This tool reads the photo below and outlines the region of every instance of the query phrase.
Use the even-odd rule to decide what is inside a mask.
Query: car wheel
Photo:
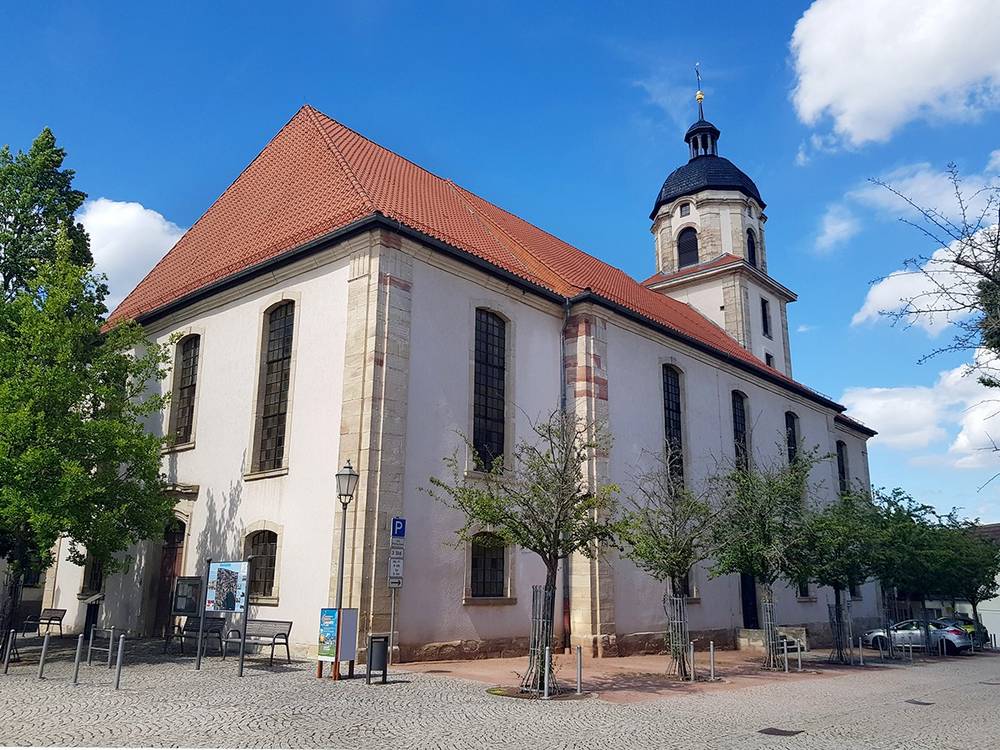
[[[958,654],[959,650],[957,646],[949,640],[945,640],[945,648],[946,654],[950,655],[954,655]]]

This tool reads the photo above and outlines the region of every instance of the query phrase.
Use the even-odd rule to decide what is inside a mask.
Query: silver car
[[[961,628],[931,621],[929,625],[931,645],[931,654],[940,651],[942,640],[947,653],[956,654],[972,647],[970,635]],[[910,647],[917,649],[925,649],[924,623],[919,620],[906,620],[891,626],[894,647]],[[874,629],[865,633],[863,639],[864,645],[874,648],[887,649],[888,641],[884,629]]]

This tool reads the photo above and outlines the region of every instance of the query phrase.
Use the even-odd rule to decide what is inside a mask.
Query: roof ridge
[[[465,194],[467,191],[449,178],[444,178],[445,183],[457,194],[460,199],[477,218],[481,223],[485,222],[491,232],[496,235],[498,233],[522,250],[530,260],[530,264],[526,263],[531,271],[531,265],[539,266],[543,268],[565,284],[576,289],[581,288],[571,282],[547,263],[536,256],[532,250],[505,230],[485,213],[479,210]],[[484,199],[479,198],[485,202],[490,203]],[[523,264],[525,259],[521,258]]]
[[[375,204],[351,167],[349,162],[318,121],[318,111],[306,103],[303,108],[309,116],[310,120],[323,139],[331,153],[359,196],[365,204],[367,209],[371,212],[377,210]],[[327,119],[339,125],[340,123],[324,114]]]

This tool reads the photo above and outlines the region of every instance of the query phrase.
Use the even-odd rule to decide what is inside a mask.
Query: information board
[[[212,562],[209,569],[205,608],[206,612],[246,612],[247,596],[248,563],[244,561],[230,561],[228,562]]]
[[[336,661],[336,651],[335,647],[338,610],[334,608],[322,608],[320,612],[319,636],[317,657],[319,661],[331,662]],[[357,651],[358,609],[346,609],[341,610],[342,619],[340,661],[352,661],[356,659]]]
[[[203,579],[199,576],[185,576],[176,579],[173,603],[171,615],[179,616],[197,616],[203,585]]]

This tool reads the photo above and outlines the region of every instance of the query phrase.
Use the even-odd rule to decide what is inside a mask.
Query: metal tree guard
[[[684,596],[672,596],[666,591],[663,598],[663,605],[667,620],[666,644],[670,658],[667,670],[667,675],[674,675],[681,679],[687,679],[689,675],[688,655],[689,641],[689,633],[686,615],[686,601]]]
[[[549,693],[554,694],[560,691],[552,671],[551,656],[547,657],[546,648],[552,645],[552,619],[547,615],[553,611],[554,591],[546,591],[545,586],[532,586],[532,626],[529,645],[529,665],[521,684],[521,691],[542,694],[548,674]]]
[[[881,614],[882,616],[882,625],[885,633],[887,649],[883,657],[894,660],[897,656],[892,631],[892,626],[899,621],[898,599],[894,588],[887,591],[880,586],[882,602]]]
[[[829,620],[833,643],[828,659],[829,663],[837,663],[848,664],[853,662],[853,620],[851,610],[851,603],[849,599],[846,603],[841,603],[839,613],[836,604],[828,604]]]
[[[778,628],[776,624],[774,612],[774,604],[772,600],[768,599],[762,602],[761,606],[765,655],[763,665],[764,669],[778,669],[780,665]]]

